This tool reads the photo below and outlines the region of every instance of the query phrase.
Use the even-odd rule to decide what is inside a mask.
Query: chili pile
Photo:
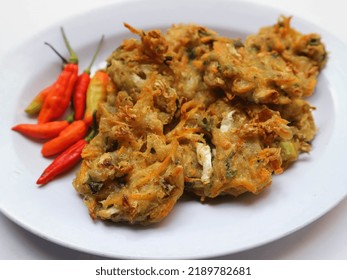
[[[99,102],[104,101],[110,85],[110,80],[108,76],[105,72],[100,70],[91,78],[91,68],[101,48],[104,36],[101,37],[96,50],[88,67],[78,76],[78,59],[77,55],[70,45],[63,28],[61,28],[62,37],[70,55],[68,60],[63,57],[53,46],[45,42],[61,59],[63,63],[63,68],[56,81],[51,85],[39,92],[25,109],[25,112],[30,115],[38,114],[38,124],[18,124],[11,129],[28,137],[38,139],[51,139],[44,143],[41,150],[42,155],[46,157],[58,155],[48,167],[44,171],[37,181],[37,184],[45,184],[60,174],[74,166],[81,158],[81,154],[83,149],[94,136],[96,127],[96,112]],[[71,101],[74,113],[65,120],[59,120],[66,112]],[[93,128],[90,134],[85,138],[89,127],[93,123]]]

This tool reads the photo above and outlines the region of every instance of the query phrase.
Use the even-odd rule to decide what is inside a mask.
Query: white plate
[[[192,198],[185,198],[180,201],[169,216],[162,223],[148,227],[129,226],[92,221],[88,215],[87,210],[71,185],[75,172],[70,172],[40,190],[34,182],[50,161],[40,156],[41,143],[29,140],[11,131],[10,127],[17,123],[34,122],[23,113],[23,109],[35,94],[59,74],[59,62],[49,49],[42,44],[46,40],[60,49],[64,49],[58,26],[52,26],[21,45],[1,62],[1,67],[7,71],[0,73],[1,105],[1,171],[2,177],[0,202],[2,212],[21,226],[42,237],[67,247],[103,256],[125,258],[206,258],[233,253],[258,246],[285,236],[307,225],[327,212],[347,195],[347,174],[344,163],[347,152],[347,127],[344,123],[347,114],[343,107],[347,104],[346,86],[347,58],[345,54],[347,47],[324,30],[294,16],[293,26],[304,33],[315,32],[321,34],[330,53],[328,63],[320,77],[316,93],[309,101],[317,107],[315,118],[319,130],[310,155],[303,155],[295,165],[283,174],[274,178],[272,187],[258,196],[246,195],[236,199],[219,199],[212,203],[202,204]],[[166,28],[175,23],[198,23],[216,30],[222,34],[235,37],[257,32],[260,27],[273,24],[283,12],[244,2],[222,1],[200,1],[198,5],[194,1],[176,0],[172,1],[146,1],[117,4],[75,17],[60,24],[65,27],[71,42],[79,55],[82,69],[86,65],[102,33],[106,35],[106,43],[100,56],[100,62],[126,37],[131,35],[121,26],[124,21],[138,28]]]

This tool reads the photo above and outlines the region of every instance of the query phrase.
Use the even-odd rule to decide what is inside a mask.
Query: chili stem
[[[72,48],[68,40],[64,30],[62,26],[61,28],[61,32],[66,46],[69,52],[70,56],[69,61],[70,63],[74,63],[76,64],[78,63],[78,59],[77,55],[73,49]]]
[[[46,42],[44,42],[44,44],[50,47],[62,60],[64,64],[67,64],[68,63],[67,59],[62,56],[50,43]]]
[[[72,113],[68,115],[65,119],[68,123],[72,123],[74,120],[74,114],[75,114],[73,111]]]
[[[104,36],[103,34],[100,40],[96,50],[92,59],[89,65],[84,71],[85,73],[90,74],[90,72],[91,68],[94,63],[97,56],[101,48],[103,42]]]
[[[93,128],[87,136],[87,137],[84,138],[87,143],[88,141],[88,143],[93,139],[96,134],[96,132],[94,128]]]

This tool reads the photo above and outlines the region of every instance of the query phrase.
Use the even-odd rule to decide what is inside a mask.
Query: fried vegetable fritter
[[[82,166],[74,182],[74,187],[82,195],[92,217],[121,222],[148,224],[161,221],[171,210],[184,191],[193,193],[203,199],[225,195],[237,196],[245,192],[257,194],[272,184],[272,174],[280,174],[291,164],[296,161],[300,153],[310,151],[310,143],[317,132],[311,112],[314,108],[303,98],[313,93],[319,72],[326,62],[326,51],[317,34],[303,35],[290,27],[290,18],[281,17],[275,26],[262,28],[258,34],[251,35],[244,41],[222,37],[212,30],[196,25],[173,25],[164,36],[159,30],[144,31],[125,25],[131,32],[139,36],[141,40],[127,39],[109,56],[107,71],[116,88],[108,94],[106,102],[99,105],[99,133],[84,150]]]

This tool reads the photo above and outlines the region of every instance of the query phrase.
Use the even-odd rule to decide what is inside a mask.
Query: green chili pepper
[[[86,109],[84,117],[85,124],[92,125],[93,115],[98,109],[98,107],[101,102],[105,101],[106,97],[107,90],[107,86],[110,80],[108,74],[105,72],[100,70],[95,73],[90,82],[87,90],[86,105]]]

